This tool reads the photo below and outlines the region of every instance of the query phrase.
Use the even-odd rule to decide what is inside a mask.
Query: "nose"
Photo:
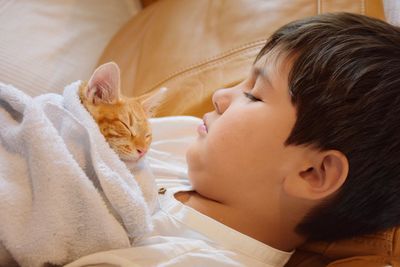
[[[143,155],[148,151],[144,149],[137,149],[137,151],[139,155],[139,157],[145,156]]]
[[[219,89],[215,91],[212,97],[212,100],[214,107],[218,114],[220,114],[224,113],[231,103],[233,99],[235,90],[232,88],[225,88],[223,89]]]

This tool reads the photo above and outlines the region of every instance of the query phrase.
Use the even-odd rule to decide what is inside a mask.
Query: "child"
[[[206,114],[197,130],[199,135],[187,149],[188,181],[184,179],[159,179],[160,210],[153,216],[155,228],[151,234],[139,241],[136,247],[91,255],[83,258],[70,265],[105,263],[121,266],[225,266],[283,266],[295,248],[307,240],[322,240],[331,241],[374,232],[400,224],[400,141],[400,39],[400,29],[381,21],[359,15],[340,13],[322,15],[289,23],[274,33],[259,54],[248,78],[236,86],[216,91],[212,99],[216,110]],[[155,129],[165,127],[169,119],[154,119]],[[190,124],[194,121],[188,118],[186,123]]]

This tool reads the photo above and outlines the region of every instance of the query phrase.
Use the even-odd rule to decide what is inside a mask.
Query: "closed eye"
[[[122,121],[119,121],[129,130],[131,129],[126,125],[128,124],[126,124]]]
[[[262,100],[257,98],[253,95],[247,92],[243,92],[245,96],[253,102],[262,101]]]
[[[135,137],[136,135],[136,133],[134,132],[135,131],[130,128],[130,126],[129,128],[127,124],[122,121],[118,121],[123,125],[124,125],[125,128],[130,132],[131,136]]]

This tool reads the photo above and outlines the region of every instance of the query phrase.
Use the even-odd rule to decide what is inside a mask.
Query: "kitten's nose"
[[[147,151],[143,149],[137,149],[137,151],[139,155],[139,157],[142,157]]]

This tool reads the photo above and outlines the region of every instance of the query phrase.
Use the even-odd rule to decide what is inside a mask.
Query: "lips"
[[[203,117],[203,124],[205,128],[206,132],[208,132],[207,119],[205,114]]]
[[[207,135],[208,131],[207,122],[203,116],[203,124],[200,124],[197,129],[199,136],[203,136],[203,137]]]

